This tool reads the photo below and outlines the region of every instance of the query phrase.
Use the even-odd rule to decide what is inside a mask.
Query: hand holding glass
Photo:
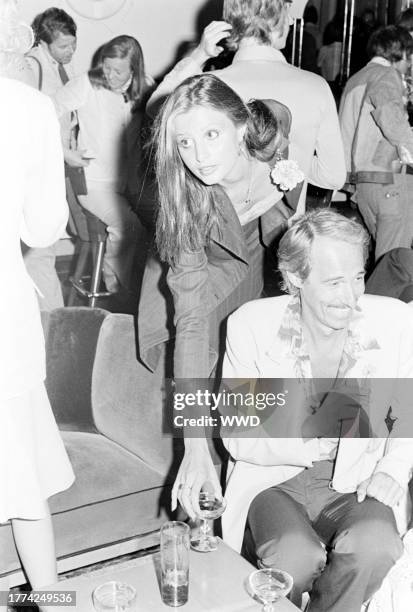
[[[191,547],[198,552],[210,552],[217,549],[217,541],[215,537],[210,534],[210,528],[208,524],[208,520],[214,520],[220,517],[224,511],[226,506],[226,502],[224,498],[217,497],[213,491],[201,491],[199,495],[199,503],[200,511],[198,515],[201,520],[199,536],[191,540]]]

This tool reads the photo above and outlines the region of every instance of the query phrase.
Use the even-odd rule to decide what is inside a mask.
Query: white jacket
[[[23,393],[39,384],[45,377],[44,341],[38,305],[34,287],[23,262],[20,238],[30,247],[46,247],[53,243],[63,234],[68,218],[68,209],[66,201],[63,158],[59,126],[51,100],[31,87],[12,79],[0,78],[0,96],[2,107],[0,118],[0,131],[2,142],[0,149],[0,185],[2,204],[2,237],[0,243],[0,275],[2,286],[2,295],[0,302],[0,401]]]
[[[332,485],[339,492],[354,492],[359,484],[375,471],[386,472],[407,489],[413,463],[413,439],[401,437],[410,434],[412,427],[409,421],[409,411],[413,415],[413,400],[409,401],[409,388],[407,379],[413,378],[413,312],[406,304],[389,298],[363,294],[359,301],[360,312],[357,325],[361,336],[376,341],[367,343],[358,352],[356,365],[348,372],[348,377],[388,379],[388,384],[373,385],[371,401],[374,408],[370,415],[372,426],[379,438],[348,438],[340,440]],[[234,462],[232,471],[229,475],[226,494],[227,508],[223,516],[223,532],[225,541],[236,549],[240,550],[248,510],[251,502],[259,492],[293,477],[303,469],[312,465],[303,440],[299,438],[280,439],[262,436],[258,438],[232,438],[223,440]],[[228,318],[227,345],[223,369],[223,378],[295,378],[294,359],[288,351],[280,352],[277,342],[278,331],[290,299],[289,295],[249,302]],[[390,406],[396,419],[390,439],[386,440],[387,428],[384,421]],[[400,512],[399,529],[404,530],[400,519],[406,510]]]

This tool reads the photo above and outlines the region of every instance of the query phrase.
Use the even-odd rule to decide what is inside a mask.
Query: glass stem
[[[274,607],[272,603],[265,603],[262,610],[264,611],[262,612],[274,612]]]
[[[202,539],[205,540],[207,539],[207,536],[210,530],[208,523],[208,520],[203,518],[202,521],[200,530],[201,530],[202,535]]]

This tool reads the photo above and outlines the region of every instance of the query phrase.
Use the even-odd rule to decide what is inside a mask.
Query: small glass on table
[[[252,594],[256,596],[263,604],[262,612],[273,612],[274,608],[273,604],[283,597],[287,596],[291,590],[293,585],[293,579],[287,572],[274,568],[267,568],[257,570],[251,573],[249,577],[249,584]]]
[[[93,602],[96,612],[128,612],[135,609],[136,595],[136,589],[129,584],[113,581],[109,581],[97,587],[93,592]]]
[[[213,491],[206,490],[199,493],[199,503],[200,511],[198,516],[201,520],[199,535],[191,539],[191,547],[198,552],[210,552],[217,549],[217,539],[211,534],[211,530],[208,523],[209,520],[214,520],[220,517],[223,513],[226,507],[226,502],[224,498],[217,497]]]

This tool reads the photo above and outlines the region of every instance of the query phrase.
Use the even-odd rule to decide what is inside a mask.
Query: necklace
[[[244,208],[249,209],[252,203],[251,198],[252,183],[253,173],[253,164],[251,161],[250,168],[249,179],[247,191],[246,196],[244,200]]]

